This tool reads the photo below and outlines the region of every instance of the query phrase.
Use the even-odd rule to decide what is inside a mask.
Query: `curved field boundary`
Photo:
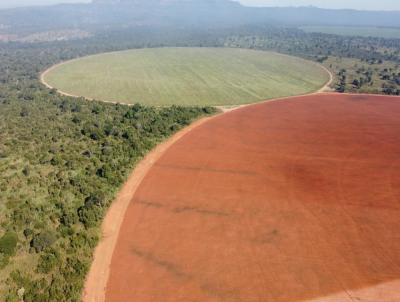
[[[399,263],[397,233],[400,189],[398,185],[400,181],[397,132],[399,127],[400,98],[366,95],[328,94],[286,98],[285,104],[256,104],[219,117],[203,125],[175,144],[157,162],[141,184],[128,210],[113,259],[112,281],[107,289],[107,298],[111,301],[126,301],[127,297],[139,301],[283,301],[337,302],[364,301],[397,301],[398,293]]]
[[[159,145],[141,160],[137,166],[133,170],[109,208],[101,226],[101,231],[102,235],[93,255],[93,260],[88,274],[86,278],[82,298],[82,302],[101,302],[105,301],[105,291],[110,272],[110,266],[113,254],[119,234],[120,228],[126,213],[127,208],[140,184],[153,165],[167,150],[171,146],[184,136],[197,127],[214,118],[222,114],[207,118],[203,118],[183,129],[165,142]],[[295,96],[269,100],[259,103],[246,105],[242,105],[228,109],[220,108],[223,114],[238,109],[267,102],[280,101],[296,98]]]
[[[116,198],[112,203],[102,223],[101,230],[102,236],[94,252],[93,259],[90,270],[86,278],[82,299],[83,302],[96,302],[105,300],[105,289],[109,274],[109,267],[116,242],[118,238],[120,228],[127,208],[136,190],[147,173],[153,165],[163,154],[169,147],[195,128],[214,117],[203,118],[193,123],[180,131],[164,142],[160,144],[152,151],[143,158],[136,166],[119,192]]]
[[[77,98],[82,98],[79,96],[67,93],[53,87],[48,83],[45,81],[45,77],[48,73],[52,71],[56,68],[63,65],[77,60],[81,58],[74,58],[76,59],[69,60],[62,62],[61,62],[50,67],[41,73],[39,78],[41,83],[50,89],[55,89],[57,92],[58,93],[62,95]],[[83,98],[87,99],[86,97]]]
[[[332,93],[332,88],[330,86],[333,82],[334,81],[334,77],[331,71],[327,68],[321,64],[314,62],[316,64],[326,71],[328,73],[329,77],[328,81],[318,90],[312,93],[303,94],[295,96],[289,96],[276,99],[267,99],[267,100],[255,103],[245,104],[240,105],[222,106],[214,106],[223,112],[225,113],[245,107],[253,105],[260,104],[267,102],[284,100],[291,99],[298,97],[309,96],[319,94],[337,93],[333,92]],[[286,55],[284,54],[280,54],[284,56]],[[347,93],[342,93],[345,94]]]
[[[45,70],[40,74],[39,79],[41,83],[45,86],[50,89],[54,89],[61,95],[77,98],[83,98],[89,101],[93,101],[94,100],[114,104],[122,104],[130,106],[134,104],[128,103],[122,100],[114,101],[110,101],[99,99],[94,99],[89,97],[72,94],[52,86],[45,80],[46,75],[58,67],[66,64],[86,58],[90,58],[107,54],[127,52],[134,50],[133,48],[128,50],[117,51],[95,54],[85,56],[64,61],[54,65]],[[331,92],[330,86],[333,81],[334,77],[332,73],[328,68],[317,62],[309,60],[299,57],[280,53],[272,51],[266,51],[282,57],[295,58],[299,60],[307,63],[311,63],[325,71],[328,74],[329,78],[325,84],[319,89],[315,91],[310,91],[300,95],[307,95],[313,93],[327,92]],[[256,102],[252,102],[245,104],[238,105],[218,106],[214,107],[225,109],[226,108],[235,108],[238,106],[244,106],[256,103],[261,103],[264,101],[258,101]],[[275,98],[273,98],[266,100],[271,100]],[[258,51],[264,51],[262,50],[255,50]]]
[[[105,291],[110,271],[110,266],[112,257],[118,237],[121,225],[125,215],[128,206],[136,190],[147,173],[153,165],[165,152],[170,147],[185,135],[197,127],[218,116],[202,119],[185,128],[163,143],[159,145],[152,151],[136,166],[111,205],[103,221],[101,229],[103,235],[98,245],[95,250],[90,270],[87,276],[82,297],[82,302],[101,302],[105,301]],[[259,103],[247,105],[242,105],[231,108],[222,108],[225,115],[228,112],[246,107],[259,105],[263,103],[283,101],[290,99],[295,99],[304,97],[306,95],[301,95],[269,100]],[[321,94],[326,95],[339,95],[336,93],[331,93],[319,91],[309,95]],[[380,96],[382,95],[358,94],[360,96]],[[333,79],[332,76],[329,82],[324,86],[329,86]],[[354,94],[343,93],[343,95],[352,95]],[[388,97],[399,98],[395,96],[385,96]]]
[[[45,81],[45,76],[50,72],[56,68],[58,67],[83,58],[84,57],[80,57],[78,58],[77,58],[58,63],[50,67],[41,73],[40,74],[39,79],[41,83],[49,89],[55,89],[58,94],[65,96],[76,98],[82,98],[88,101],[94,101],[94,99],[82,96],[80,96],[68,93],[51,86],[50,84]],[[130,106],[134,104],[132,104],[123,103],[117,102],[107,101],[103,100],[98,100],[105,103],[118,104],[118,103]],[[94,56],[96,55],[92,55],[90,56],[86,56],[89,57]]]
[[[118,237],[121,225],[125,215],[128,206],[136,190],[147,173],[153,165],[162,155],[171,146],[185,135],[202,124],[220,115],[216,115],[209,118],[204,118],[190,125],[179,132],[165,142],[159,145],[147,155],[139,163],[133,170],[110,207],[102,223],[101,230],[102,236],[94,252],[91,266],[85,282],[82,298],[82,302],[101,302],[105,301],[105,291],[110,271],[110,266],[113,253]],[[228,108],[218,107],[225,114],[231,111],[250,106],[269,102],[273,102],[286,100],[305,96],[300,94],[299,96],[292,96],[269,100],[253,104],[234,106]],[[333,78],[331,73],[327,70],[331,76],[329,81],[325,84],[323,88],[329,86]],[[322,90],[314,93],[312,94],[322,93]],[[54,68],[58,65],[55,65],[46,71]],[[49,89],[51,87],[45,84]],[[59,64],[65,64],[66,62]]]

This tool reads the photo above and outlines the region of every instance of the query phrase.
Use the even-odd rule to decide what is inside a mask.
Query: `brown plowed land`
[[[166,151],[151,169],[139,187],[127,210],[113,257],[108,285],[106,291],[106,300],[111,302],[203,302],[207,301],[280,302],[294,302],[343,293],[340,299],[332,298],[328,301],[368,301],[352,296],[348,292],[375,286],[400,279],[400,98],[357,95],[321,94],[253,105],[217,117],[192,130]],[[389,292],[382,291],[381,296],[374,302],[396,301]]]

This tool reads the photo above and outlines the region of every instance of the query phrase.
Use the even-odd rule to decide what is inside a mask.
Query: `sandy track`
[[[299,301],[372,302],[371,297],[379,297],[379,302],[397,301],[395,295],[399,292],[400,266],[400,201],[400,143],[397,136],[400,131],[400,98],[376,96],[320,94],[248,106],[217,117],[192,130],[171,146],[155,163],[143,179],[127,208],[113,255],[106,293],[106,301],[174,302],[195,301],[295,302]]]
[[[170,146],[176,142],[193,129],[212,118],[204,118],[195,122],[182,130],[163,143],[159,145],[144,158],[135,168],[113,202],[104,219],[101,227],[102,233],[102,237],[94,253],[94,258],[90,270],[86,279],[84,293],[83,291],[82,301],[87,302],[104,301],[105,297],[105,290],[109,274],[109,267],[116,242],[118,238],[119,231],[128,205],[135,193],[139,185],[151,167]]]
[[[323,87],[316,92],[317,93],[322,93],[331,92],[334,90],[331,87],[332,84],[334,80],[334,76],[333,74],[328,68],[321,64],[315,63],[317,64],[327,72],[329,76],[329,78],[328,80]]]

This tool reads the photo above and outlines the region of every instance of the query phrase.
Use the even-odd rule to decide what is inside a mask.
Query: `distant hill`
[[[172,26],[215,27],[233,26],[247,24],[274,24],[294,26],[309,25],[336,25],[400,27],[400,12],[384,12],[345,10],[337,10],[321,9],[313,7],[287,8],[263,8],[245,7],[236,2],[228,0],[140,0],[95,0],[89,4],[65,4],[41,7],[20,8],[4,10],[0,10],[0,33],[33,32],[40,30],[47,30],[71,28],[81,28],[85,29],[103,27],[150,26],[163,26],[168,25]]]

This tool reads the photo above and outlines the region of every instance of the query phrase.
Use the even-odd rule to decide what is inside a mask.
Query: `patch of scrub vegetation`
[[[395,62],[379,60],[363,60],[352,58],[327,57],[323,64],[335,74],[335,82],[333,85],[336,91],[341,92],[348,92],[371,93],[377,94],[382,93],[390,95],[400,95],[400,64]]]
[[[322,87],[329,79],[327,72],[315,63],[298,58],[270,52],[227,48],[153,48],[111,53],[87,57],[60,65],[49,72],[44,78],[47,83],[67,93],[97,99],[116,102],[120,101],[128,103],[137,102],[150,105],[231,105],[249,103],[262,100],[293,95],[303,94],[315,91]]]
[[[1,284],[10,284],[7,302],[17,298],[18,289],[24,288],[24,301],[64,301],[78,300],[82,287],[82,281],[88,269],[92,251],[99,238],[99,224],[114,195],[137,161],[157,144],[198,117],[213,112],[213,108],[181,107],[155,108],[136,105],[132,107],[51,97],[47,101],[38,97],[32,103],[6,102],[0,105],[0,118],[3,122],[0,127],[1,138],[0,183],[0,203],[7,206],[1,212],[0,254]],[[26,271],[25,264],[31,269]]]
[[[303,26],[299,28],[305,32],[314,33],[319,33],[339,35],[348,36],[375,37],[382,38],[387,38],[400,39],[400,28],[382,27],[374,27],[352,26]]]
[[[9,259],[9,257],[14,256],[16,248],[18,241],[18,237],[16,233],[12,232],[6,232],[0,239],[0,268],[4,268],[8,263]]]

